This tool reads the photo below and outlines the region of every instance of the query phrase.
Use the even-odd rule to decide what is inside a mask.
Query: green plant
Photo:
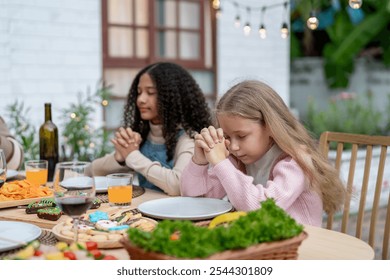
[[[107,106],[111,87],[103,84],[98,84],[96,92],[92,95],[88,90],[86,96],[79,92],[78,102],[70,104],[70,107],[62,110],[64,123],[58,128],[63,137],[61,148],[61,161],[77,159],[82,160],[91,161],[96,158],[101,157],[113,150],[113,148],[109,143],[110,133],[103,128],[93,128],[91,115],[94,113],[97,106]],[[25,156],[24,160],[39,159],[39,148],[38,129],[31,124],[29,116],[30,110],[29,106],[26,109],[24,103],[17,100],[12,104],[7,106],[7,117],[10,119],[8,125],[11,133],[15,136],[16,140],[22,145]]]
[[[62,110],[63,118],[63,125],[62,134],[64,141],[62,148],[64,156],[64,160],[75,160],[91,161],[96,158],[104,155],[112,150],[112,148],[109,144],[109,133],[102,128],[95,129],[92,124],[92,115],[95,111],[96,105],[101,105],[105,106],[110,95],[110,86],[105,86],[104,83],[99,86],[94,94],[91,94],[89,88],[84,96],[83,92],[78,94],[78,102],[70,104],[70,107]]]
[[[11,104],[6,107],[7,113],[9,120],[8,124],[10,131],[15,137],[18,142],[22,145],[24,152],[24,159],[25,161],[39,158],[39,149],[38,136],[37,129],[31,124],[28,116],[30,109],[30,107],[25,108],[24,102],[16,100],[15,102]]]
[[[325,131],[344,132],[371,135],[381,135],[389,131],[382,116],[382,112],[377,111],[374,107],[372,93],[368,92],[363,100],[350,93],[342,92],[342,93],[330,99],[327,109],[323,111],[319,111],[314,101],[309,99],[307,119],[304,123],[307,129],[317,138]],[[389,107],[390,105],[390,94],[389,96]]]
[[[291,58],[293,59],[303,55],[309,55],[315,48],[315,40],[321,41],[324,48],[321,55],[324,59],[324,71],[329,88],[346,88],[349,83],[349,77],[353,73],[354,69],[355,58],[359,57],[363,51],[370,48],[376,51],[370,52],[364,52],[367,54],[372,53],[383,62],[385,66],[390,66],[390,30],[387,28],[390,23],[390,0],[365,0],[361,8],[364,16],[358,24],[354,25],[351,21],[346,9],[349,1],[339,1],[340,9],[333,9],[331,1],[317,0],[315,8],[324,11],[334,11],[326,16],[334,18],[334,22],[325,29],[326,36],[315,39],[315,34],[322,34],[321,31],[311,31],[306,27],[303,32],[302,47],[294,32],[291,37]],[[308,1],[294,1],[297,3],[291,11],[291,22],[305,22],[313,5]]]

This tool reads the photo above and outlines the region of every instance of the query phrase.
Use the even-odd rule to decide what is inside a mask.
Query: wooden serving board
[[[57,224],[64,221],[69,217],[63,214],[58,221],[54,221],[38,218],[37,214],[26,214],[26,213],[25,209],[11,208],[4,208],[6,209],[1,209],[0,214],[0,220],[25,222],[33,224],[41,228],[47,229],[51,229]]]
[[[0,204],[0,209],[5,208],[15,207],[24,205],[28,205],[30,203],[38,201],[42,199],[43,198],[53,198],[53,196],[50,196],[46,197],[41,197],[25,199],[21,200],[17,200],[1,201]]]

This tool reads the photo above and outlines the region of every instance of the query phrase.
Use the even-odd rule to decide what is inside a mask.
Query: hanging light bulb
[[[250,14],[251,10],[250,7],[247,7],[247,22],[244,27],[243,29],[245,36],[249,36],[251,31],[250,20]]]
[[[265,39],[267,35],[267,33],[264,23],[264,16],[266,9],[266,7],[262,7],[261,11],[260,20],[260,26],[258,31],[259,33],[259,35],[261,39]]]
[[[319,22],[318,18],[316,16],[315,12],[313,11],[310,12],[310,16],[307,20],[307,24],[308,28],[312,30],[316,30],[318,28]]]
[[[286,38],[288,37],[289,33],[289,31],[287,23],[288,19],[287,14],[287,8],[288,2],[284,2],[284,6],[283,17],[285,20],[282,25],[281,28],[281,37],[285,39]]]
[[[237,28],[239,28],[241,24],[240,17],[238,14],[235,19],[234,26]]]
[[[221,18],[222,14],[222,8],[217,8],[216,11],[216,18],[219,19]]]
[[[289,33],[289,31],[288,26],[286,22],[285,21],[282,25],[280,32],[281,32],[281,37],[285,39],[286,38],[288,37]]]
[[[243,29],[245,36],[249,36],[251,31],[251,27],[249,22],[247,22]]]
[[[212,4],[214,9],[216,9],[217,10],[220,6],[220,0],[213,0]]]
[[[261,39],[265,39],[267,34],[266,28],[265,28],[264,24],[261,24],[259,28],[259,35]]]
[[[353,9],[358,9],[362,6],[363,0],[349,0],[349,6]]]

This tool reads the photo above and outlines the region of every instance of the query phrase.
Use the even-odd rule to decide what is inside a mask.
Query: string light
[[[220,0],[213,0],[212,4],[214,9],[217,10],[220,8]]]
[[[266,34],[267,32],[264,25],[262,23],[259,28],[259,34],[260,38],[265,39],[267,34]]]
[[[236,7],[237,13],[234,24],[235,27],[238,28],[241,26],[241,22],[239,10],[239,7],[237,3],[234,3],[235,7]]]
[[[261,17],[259,31],[259,35],[261,39],[265,39],[267,35],[266,33],[267,33],[264,23],[264,16],[266,9],[266,7],[262,7],[261,13]]]
[[[287,2],[285,2],[284,5],[284,14],[283,18],[285,18],[285,20],[282,24],[281,29],[281,37],[284,39],[288,37],[289,33],[289,31],[287,23]]]
[[[361,8],[362,4],[363,4],[363,0],[349,0],[349,6],[353,9],[357,9]]]
[[[239,28],[241,24],[240,17],[238,14],[235,19],[234,27],[235,26],[237,28]]]
[[[249,36],[251,31],[250,20],[250,7],[247,7],[247,22],[244,27],[243,29],[245,36]]]
[[[319,22],[318,18],[316,16],[315,12],[313,11],[310,12],[310,16],[307,20],[307,24],[308,28],[312,30],[316,30],[318,28]]]
[[[286,22],[285,21],[282,25],[280,32],[281,32],[281,37],[284,39],[288,37],[289,33],[289,31],[288,26]]]
[[[217,10],[216,8],[216,17],[217,19],[221,18],[222,14],[222,9],[220,6]]]

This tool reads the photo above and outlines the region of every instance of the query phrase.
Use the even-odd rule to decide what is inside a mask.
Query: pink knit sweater
[[[237,169],[234,159],[230,157],[212,167],[205,165],[197,165],[191,160],[183,171],[181,179],[181,192],[182,196],[200,196],[216,198],[224,198],[226,195],[236,210],[247,211],[253,210],[259,208],[260,202],[272,197],[278,206],[286,210],[298,223],[317,226],[321,226],[323,207],[322,201],[319,195],[315,192],[309,190],[307,180],[302,170],[299,166],[291,157],[287,157],[277,162],[271,169],[265,184],[258,183],[253,178],[259,178],[258,174],[247,175]],[[254,170],[250,166],[246,166],[247,170]]]

